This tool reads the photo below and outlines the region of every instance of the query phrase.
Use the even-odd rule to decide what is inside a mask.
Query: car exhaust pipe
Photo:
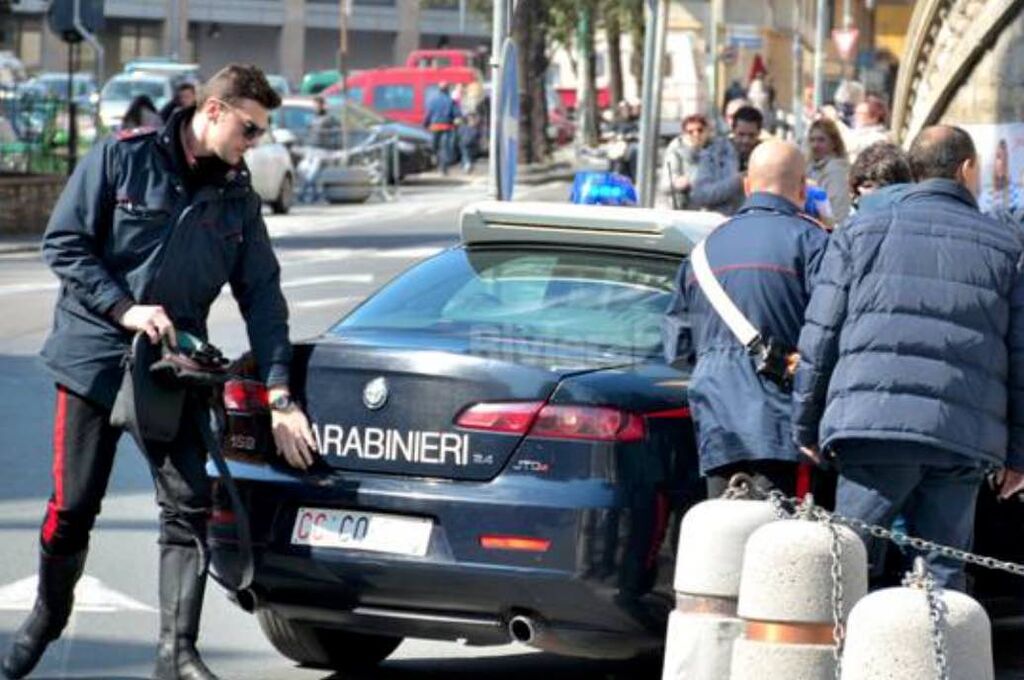
[[[526,644],[535,644],[543,633],[543,625],[537,620],[530,616],[520,614],[511,618],[508,624],[508,629],[510,637],[515,641]]]
[[[253,614],[258,607],[260,602],[260,598],[256,591],[250,588],[235,591],[234,598],[240,608],[247,613]]]

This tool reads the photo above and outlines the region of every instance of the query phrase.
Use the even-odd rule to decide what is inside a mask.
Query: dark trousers
[[[899,514],[905,520],[907,534],[968,551],[972,544],[977,496],[986,472],[981,465],[917,462],[901,463],[898,459],[885,463],[845,460],[841,449],[836,511],[840,514],[889,528]],[[944,587],[963,590],[965,585],[963,564],[931,552],[923,555],[938,583]],[[866,542],[872,578],[876,580],[882,576],[888,546],[886,541],[863,536]]]
[[[53,491],[49,501],[41,532],[41,544],[49,554],[68,555],[85,549],[107,487],[121,430],[109,424],[110,410],[58,385],[53,440]],[[176,440],[170,443],[147,442],[150,466],[161,511],[161,544],[195,546],[197,541],[205,543],[206,527],[211,506],[211,483],[205,471],[205,450],[194,414],[199,404],[189,401],[185,411],[193,415],[186,418]]]
[[[453,129],[448,130],[437,130],[432,132],[433,140],[433,149],[436,155],[439,168],[442,173],[446,173],[449,166],[454,163],[454,141],[455,133]]]
[[[798,465],[794,462],[775,460],[750,460],[733,463],[710,470],[707,477],[708,498],[717,498],[722,496],[728,487],[730,479],[737,473],[743,473],[749,475],[756,485],[766,490],[778,490],[788,497],[796,496],[798,477]]]

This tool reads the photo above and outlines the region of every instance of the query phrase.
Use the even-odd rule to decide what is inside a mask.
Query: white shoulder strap
[[[690,260],[695,274],[696,280],[712,307],[741,344],[745,347],[752,345],[760,336],[759,332],[744,315],[724,290],[714,274],[708,262],[705,250],[706,239],[698,243],[692,252]]]

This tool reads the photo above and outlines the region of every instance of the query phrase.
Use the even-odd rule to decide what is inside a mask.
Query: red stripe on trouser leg
[[[58,520],[58,511],[63,507],[64,499],[64,471],[66,444],[67,391],[62,387],[58,385],[57,400],[54,427],[53,473],[54,483],[54,494],[47,506],[47,512],[42,531],[43,540],[48,543],[52,538],[57,528]]]
[[[796,497],[802,500],[811,490],[811,485],[812,465],[808,463],[798,463],[796,473],[796,486],[795,484]]]

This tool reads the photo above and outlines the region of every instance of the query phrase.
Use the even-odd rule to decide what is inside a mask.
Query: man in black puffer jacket
[[[965,550],[971,546],[977,493],[988,469],[1000,469],[1001,495],[1007,497],[1024,487],[1024,245],[1019,234],[977,211],[978,159],[970,136],[958,127],[936,126],[924,130],[911,147],[910,160],[918,184],[886,210],[864,212],[831,238],[799,341],[800,362],[794,388],[794,440],[807,455],[817,459],[819,448],[838,462],[837,512],[885,526],[902,513],[910,534]],[[963,589],[963,565],[931,553],[925,556],[940,585]],[[874,575],[881,568],[885,545],[877,543],[869,549]]]

